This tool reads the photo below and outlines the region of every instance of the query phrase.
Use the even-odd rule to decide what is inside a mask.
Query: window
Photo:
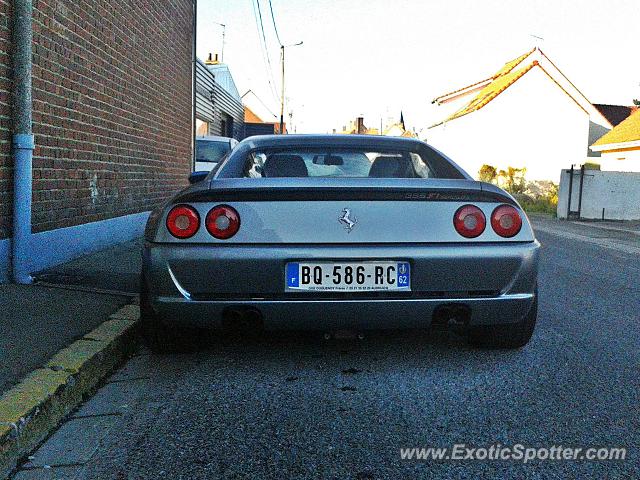
[[[220,135],[227,137],[233,137],[234,122],[232,117],[225,113],[221,113],[221,122]]]
[[[209,123],[201,120],[200,119],[196,119],[196,136],[204,136],[209,134]]]
[[[428,178],[433,176],[430,169],[419,154],[406,151],[392,151],[378,152],[363,150],[341,149],[266,149],[250,152],[247,157],[244,172],[244,177],[257,178],[294,177],[353,177],[402,178]]]
[[[231,150],[230,143],[226,141],[196,140],[196,162],[219,162],[221,158]]]

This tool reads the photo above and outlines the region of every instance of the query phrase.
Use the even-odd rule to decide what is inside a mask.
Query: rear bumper
[[[527,314],[533,302],[537,275],[539,246],[538,242],[468,245],[440,244],[357,246],[351,245],[319,246],[299,245],[229,246],[158,244],[147,242],[144,247],[143,270],[150,306],[164,323],[215,328],[222,327],[223,314],[231,308],[256,309],[261,313],[265,329],[372,329],[429,327],[436,308],[446,305],[463,305],[470,308],[470,325],[509,323],[516,322]],[[330,295],[285,294],[284,289],[284,270],[287,262],[308,259],[343,260],[407,260],[411,262],[412,293],[404,295],[367,297],[358,294]]]
[[[510,323],[518,321],[528,313],[533,301],[534,294],[516,294],[514,295],[503,295],[497,298],[418,299],[402,300],[360,300],[298,301],[294,300],[266,301],[255,300],[247,301],[193,301],[171,297],[160,297],[155,299],[154,307],[161,315],[162,322],[177,326],[181,325],[217,329],[223,326],[223,316],[226,309],[254,309],[260,312],[264,328],[271,330],[289,329],[296,330],[325,330],[348,329],[362,330],[373,329],[398,329],[427,328],[431,324],[434,311],[441,305],[464,305],[471,310],[470,325]]]

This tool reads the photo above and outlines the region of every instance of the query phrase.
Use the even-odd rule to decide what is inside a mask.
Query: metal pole
[[[584,163],[581,167],[580,178],[579,190],[578,209],[578,219],[580,219],[581,215],[582,194],[583,192],[583,183],[585,171],[585,168]]]
[[[14,183],[12,255],[12,276],[15,283],[28,284],[33,281],[29,271],[28,258],[30,249],[32,192],[32,161],[34,145],[34,137],[32,133],[32,17],[33,8],[31,0],[14,0],[14,24],[13,41],[14,45],[13,60],[13,132],[12,141],[14,161]]]
[[[221,58],[221,63],[224,63],[224,53],[225,41],[226,29],[226,25],[224,24],[219,24],[223,27],[222,38]]]
[[[570,175],[569,180],[568,199],[567,214],[567,218],[569,218],[571,214],[571,204],[572,196],[573,178],[574,168],[572,163],[571,167],[569,175]]]
[[[284,134],[283,126],[284,110],[285,81],[285,64],[284,66],[285,58],[285,46],[281,44],[281,91],[280,126],[280,134]]]

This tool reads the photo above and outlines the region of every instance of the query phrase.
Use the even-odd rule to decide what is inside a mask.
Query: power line
[[[272,20],[276,37],[281,47],[283,44],[280,39],[277,28],[272,5],[272,0],[269,0],[269,4],[271,15]]]
[[[273,88],[277,99],[277,94],[275,91],[275,81],[273,75],[273,69],[270,58],[264,28],[263,22],[260,5],[260,0],[255,0],[255,4],[257,7],[259,18],[259,25],[262,36],[264,51],[269,69],[268,71],[270,79],[271,79]]]
[[[273,75],[273,69],[268,51],[266,39],[260,6],[259,0],[252,1],[252,4],[254,12],[254,16],[258,29],[259,37],[263,59],[263,63],[266,59],[265,69],[267,70],[267,80],[271,89],[271,92],[276,102],[280,101],[279,97],[275,88],[275,81]],[[260,39],[260,33],[262,36]]]
[[[254,91],[250,89],[242,95],[241,98],[243,98],[250,93],[254,96],[253,97],[257,99],[262,105],[273,117],[277,118],[277,115],[271,111],[271,110],[265,103]]]

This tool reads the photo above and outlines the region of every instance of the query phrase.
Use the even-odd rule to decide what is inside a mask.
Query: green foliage
[[[601,168],[600,164],[590,162],[586,162],[583,167],[587,170],[601,170]]]
[[[534,199],[525,195],[514,195],[526,213],[541,213],[548,214],[553,216],[557,216],[557,196],[555,199],[544,197]]]
[[[526,184],[525,180],[526,168],[520,168],[508,167],[506,171],[501,169],[498,173],[498,185],[500,186],[512,194],[520,194],[524,193]]]
[[[485,164],[480,167],[479,173],[479,180],[484,182],[491,183],[495,182],[497,176],[497,172],[496,168],[490,165]]]
[[[485,163],[478,172],[479,180],[484,182],[493,183],[513,194],[522,193],[524,192],[526,182],[525,181],[526,168],[520,168],[508,167],[507,170],[498,170],[494,167]]]
[[[638,99],[633,99],[633,102],[635,106],[640,106],[640,100]]]
[[[480,169],[478,173],[480,180],[495,184],[506,190],[516,198],[525,211],[532,214],[532,212],[556,215],[558,199],[558,186],[550,181],[535,181],[527,182],[525,176],[526,172],[526,168],[519,168],[509,167],[505,170],[498,170],[493,166],[485,164]]]
[[[542,213],[556,216],[557,212],[558,194],[559,186],[550,181],[535,181],[531,182],[527,182],[525,192],[521,194],[513,194],[524,210],[528,213]]]

